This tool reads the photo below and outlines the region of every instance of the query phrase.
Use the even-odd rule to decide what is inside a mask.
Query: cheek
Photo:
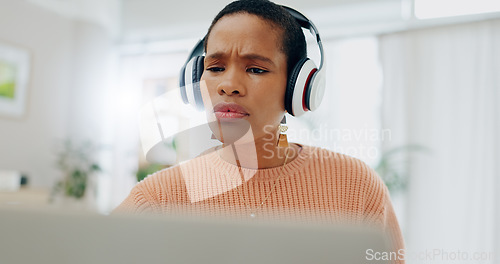
[[[283,82],[273,82],[261,87],[256,94],[258,95],[255,99],[257,106],[258,104],[259,114],[257,120],[258,126],[261,127],[268,125],[277,126],[281,120],[283,114],[285,110],[284,105],[285,92],[285,88]]]
[[[286,87],[283,82],[276,82],[267,85],[268,89],[262,89],[259,94],[261,103],[265,106],[264,109],[268,108],[274,111],[279,111],[277,110],[283,111],[285,110],[284,105],[285,93]]]

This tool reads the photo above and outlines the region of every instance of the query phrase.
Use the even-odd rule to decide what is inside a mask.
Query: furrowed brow
[[[213,53],[205,57],[208,59],[220,59],[224,57],[224,54],[221,52],[215,52],[217,53]]]
[[[252,53],[250,54],[246,54],[242,56],[244,58],[248,60],[255,60],[260,61],[271,64],[273,66],[275,66],[275,64],[270,58],[257,54]],[[222,52],[215,52],[217,53],[213,53],[206,56],[206,59],[213,60],[221,59],[222,58],[226,57],[226,55]]]
[[[270,64],[274,66],[275,66],[275,64],[270,58],[257,54],[247,54],[243,56],[243,57],[250,60],[257,60],[265,62]]]

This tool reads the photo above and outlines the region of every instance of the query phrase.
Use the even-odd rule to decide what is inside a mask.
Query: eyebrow
[[[275,66],[275,63],[269,58],[258,54],[252,53],[248,54],[246,54],[242,56],[244,58],[250,60],[257,60],[261,61],[266,62],[274,66]],[[207,56],[207,59],[218,59],[226,57],[224,56],[226,55],[222,52],[217,52]]]

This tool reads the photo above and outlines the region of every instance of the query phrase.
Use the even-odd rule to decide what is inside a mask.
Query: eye
[[[216,72],[220,72],[224,71],[224,68],[220,67],[210,67],[206,69],[207,71]]]
[[[262,74],[268,72],[268,71],[258,68],[248,68],[247,71],[248,72],[255,74]]]

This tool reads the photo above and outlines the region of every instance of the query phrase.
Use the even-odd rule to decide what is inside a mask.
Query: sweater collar
[[[288,162],[285,166],[281,166],[261,169],[256,169],[241,167],[246,182],[247,181],[253,180],[256,181],[265,181],[274,180],[282,174],[281,178],[292,176],[303,168],[311,155],[312,151],[312,147],[299,144],[300,148],[299,153],[296,158]],[[208,165],[212,167],[215,171],[219,171],[231,175],[238,175],[239,167],[221,158],[215,150],[213,152],[205,156]]]

